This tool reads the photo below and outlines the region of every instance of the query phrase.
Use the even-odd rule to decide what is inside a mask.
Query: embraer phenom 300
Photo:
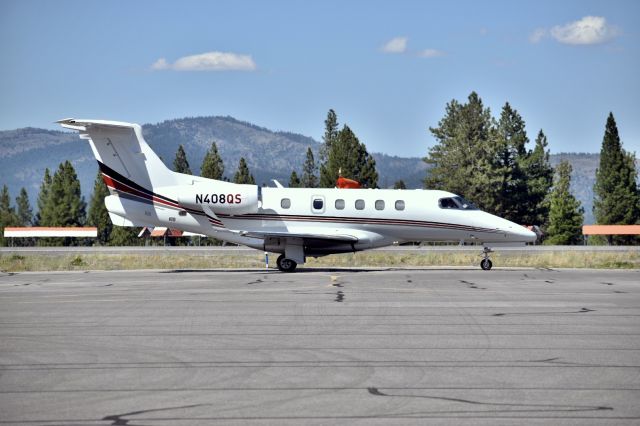
[[[512,242],[534,242],[537,235],[522,226],[482,211],[458,195],[439,190],[403,190],[369,189],[263,187],[255,185],[237,184],[174,172],[168,169],[145,141],[139,124],[99,120],[64,119],[58,122],[65,128],[79,131],[81,138],[89,141],[111,195],[104,198],[112,223],[119,226],[161,226],[202,234],[269,252],[280,253],[276,264],[281,271],[291,272],[309,256],[314,257],[365,250],[408,241],[465,241],[486,244]],[[485,247],[481,268],[487,270],[493,265],[487,255],[491,250]]]

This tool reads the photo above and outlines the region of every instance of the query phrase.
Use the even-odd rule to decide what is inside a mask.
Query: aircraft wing
[[[357,236],[348,234],[328,231],[316,232],[306,232],[264,231],[233,231],[242,236],[264,239],[272,237],[279,238],[293,238],[312,239],[319,240],[336,241],[348,243],[354,243],[360,241]]]

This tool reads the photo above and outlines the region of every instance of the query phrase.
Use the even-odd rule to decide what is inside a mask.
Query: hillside
[[[320,143],[309,137],[287,132],[276,132],[228,117],[200,117],[171,120],[143,126],[144,137],[170,168],[178,146],[183,143],[193,172],[198,174],[203,157],[211,142],[215,140],[225,164],[227,176],[232,177],[240,157],[244,156],[257,182],[270,184],[270,179],[277,179],[285,185],[293,168],[300,172],[308,146],[317,155]],[[89,199],[97,167],[88,144],[78,138],[77,134],[33,128],[24,128],[10,131],[0,131],[0,184],[8,184],[12,197],[17,195],[21,186],[27,188],[32,205],[34,205],[45,168],[56,169],[59,163],[67,159],[71,160],[78,173],[85,198]],[[563,153],[551,155],[551,163],[555,166],[563,159],[569,160],[573,166],[573,192],[585,208],[585,223],[593,223],[592,211],[593,187],[599,155],[584,153]],[[391,187],[396,180],[404,179],[409,188],[421,188],[427,166],[418,158],[407,158],[374,153],[382,187]]]
[[[269,183],[271,179],[277,179],[285,186],[293,169],[300,173],[305,157],[307,147],[311,147],[317,160],[320,143],[309,137],[287,132],[276,132],[228,117],[199,117],[165,121],[154,125],[143,125],[143,132],[147,141],[170,167],[178,145],[183,144],[193,172],[199,174],[202,160],[212,141],[216,141],[221,155],[224,161],[226,174],[230,179],[235,172],[240,158],[244,156],[258,184]],[[427,166],[418,158],[403,158],[374,153],[380,176],[380,185],[392,186],[396,180],[403,179],[412,186],[420,187]]]

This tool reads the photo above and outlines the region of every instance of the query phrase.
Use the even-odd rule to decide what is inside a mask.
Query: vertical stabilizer
[[[93,153],[100,165],[101,171],[110,170],[145,188],[150,188],[175,185],[177,178],[176,174],[168,169],[143,138],[141,126],[137,124],[113,121],[65,119],[57,122],[63,127],[80,132],[80,138],[89,140]]]

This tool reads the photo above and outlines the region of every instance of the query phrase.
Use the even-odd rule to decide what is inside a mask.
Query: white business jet
[[[57,122],[65,128],[79,131],[81,138],[89,141],[111,195],[105,197],[105,204],[114,226],[163,226],[206,235],[268,252],[280,253],[276,264],[281,271],[292,272],[309,257],[360,251],[410,241],[440,241],[475,242],[485,245],[481,268],[488,271],[492,267],[487,244],[536,241],[537,235],[520,225],[482,211],[458,195],[438,190],[403,190],[324,188],[284,188],[276,182],[276,187],[262,187],[255,185],[237,184],[174,172],[168,169],[143,138],[141,125],[112,121],[64,119]]]

